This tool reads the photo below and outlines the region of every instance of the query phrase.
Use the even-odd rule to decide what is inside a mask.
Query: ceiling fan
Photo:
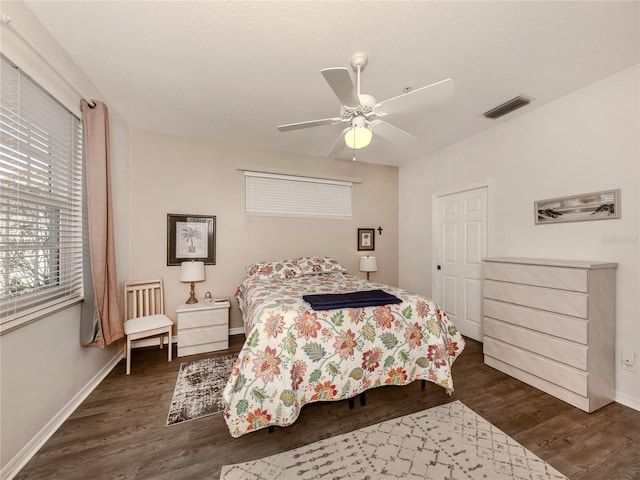
[[[344,148],[357,149],[368,146],[374,134],[395,144],[407,144],[417,141],[416,137],[380,119],[385,116],[412,109],[420,108],[447,98],[454,94],[454,84],[450,78],[408,92],[378,103],[373,96],[360,92],[360,76],[368,60],[366,53],[357,53],[352,56],[351,65],[356,74],[356,86],[352,81],[348,69],[344,67],[329,68],[321,70],[323,76],[342,104],[340,115],[335,117],[281,125],[276,128],[282,132],[319,126],[344,124],[348,125],[337,138],[327,156],[338,156]]]

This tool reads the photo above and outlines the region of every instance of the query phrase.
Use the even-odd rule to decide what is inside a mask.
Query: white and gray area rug
[[[222,394],[237,355],[226,355],[182,363],[178,375],[167,419],[167,426],[174,425],[182,422],[199,418],[217,413],[224,409]]]
[[[287,452],[244,463],[224,466],[219,480],[260,480],[317,479],[336,480],[340,479],[361,480],[402,479],[443,480],[567,480],[567,478],[538,457],[460,402],[450,403],[313,443]]]

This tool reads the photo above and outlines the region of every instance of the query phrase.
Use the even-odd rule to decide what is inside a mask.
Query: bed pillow
[[[347,272],[336,260],[329,257],[321,256],[315,256],[313,257],[300,257],[293,260],[292,263],[300,269],[303,275],[307,275],[337,272]]]
[[[283,261],[262,262],[256,263],[246,268],[247,277],[255,277],[263,279],[285,279],[303,276],[301,269],[289,260],[281,260]]]

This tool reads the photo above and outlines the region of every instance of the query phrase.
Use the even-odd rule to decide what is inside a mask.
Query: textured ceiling
[[[377,138],[357,155],[359,161],[392,165],[404,164],[516,116],[639,62],[639,2],[609,2],[553,1],[506,2],[304,1],[26,1],[25,3],[100,89],[111,108],[115,109],[135,128],[173,133],[256,147],[326,156],[343,126],[327,126],[282,133],[276,125],[337,116],[341,105],[320,73],[321,68],[348,66],[353,53],[366,52],[370,60],[362,75],[362,92],[372,95],[379,101],[399,95],[407,85],[413,89],[447,78],[454,79],[456,96],[424,109],[392,115],[384,119],[420,139],[409,148],[402,148]],[[533,99],[531,104],[498,120],[486,120],[480,114],[519,94]]]

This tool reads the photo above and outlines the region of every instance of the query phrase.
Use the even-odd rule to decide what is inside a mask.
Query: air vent
[[[496,119],[509,113],[530,103],[530,99],[522,96],[517,96],[498,106],[488,111],[483,114],[486,118]]]

